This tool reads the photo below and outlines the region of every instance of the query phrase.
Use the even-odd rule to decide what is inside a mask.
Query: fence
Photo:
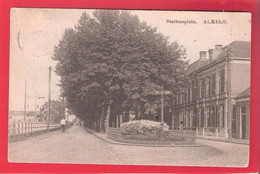
[[[8,137],[12,137],[22,135],[30,135],[34,133],[45,131],[47,130],[47,123],[45,122],[39,122],[21,121],[12,121],[14,122],[10,122],[8,128]],[[60,128],[60,124],[51,124],[50,123],[49,128],[50,131],[56,129]]]

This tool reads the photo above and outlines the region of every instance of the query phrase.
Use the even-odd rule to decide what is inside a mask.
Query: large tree
[[[86,121],[86,124],[94,128],[104,127],[105,114],[109,120],[115,120],[117,115],[128,114],[130,110],[136,113],[137,118],[147,117],[158,113],[160,101],[160,96],[154,95],[155,91],[161,90],[162,85],[166,89],[174,91],[181,85],[184,75],[186,64],[183,57],[185,53],[184,48],[176,43],[170,43],[166,37],[156,31],[156,29],[139,20],[137,15],[133,15],[127,11],[101,10],[95,10],[91,18],[87,13],[83,13],[74,29],[66,29],[63,37],[59,44],[55,47],[53,59],[58,61],[56,68],[57,74],[61,76],[61,85],[62,91],[67,100],[68,108],[75,114]],[[166,97],[166,106],[171,104],[170,97]]]

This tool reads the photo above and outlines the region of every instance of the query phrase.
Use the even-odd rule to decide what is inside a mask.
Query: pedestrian
[[[64,118],[60,121],[62,131],[64,134],[65,130],[66,122]]]

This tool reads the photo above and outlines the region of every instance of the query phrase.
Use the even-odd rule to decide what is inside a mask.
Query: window
[[[195,98],[196,100],[199,95],[199,91],[198,82],[196,79],[193,84],[192,98],[194,100]]]
[[[185,129],[186,125],[186,116],[184,112],[183,114],[183,126]]]
[[[216,74],[212,74],[214,75],[211,75],[211,81],[209,82],[211,82],[210,86],[211,92],[210,91],[211,95],[215,95],[216,93]]]
[[[191,109],[190,114],[190,124],[189,122],[191,128],[193,125],[193,111]]]
[[[222,104],[220,105],[219,106],[219,127],[223,128],[224,126],[224,105]]]
[[[180,112],[179,117],[179,127],[182,131],[183,125],[184,127],[183,116],[183,112]]]
[[[194,81],[192,81],[190,89],[190,101],[194,100],[193,99],[193,95],[194,87],[195,84]]]
[[[221,71],[220,72],[220,83],[219,83],[220,85],[219,90],[220,88],[220,93],[226,92],[225,91],[225,71],[223,70]]]
[[[247,129],[246,122],[247,122],[246,119],[247,115],[246,117],[246,107],[244,106],[240,108],[240,132],[239,130],[240,134],[240,138],[245,139],[246,139],[246,134],[247,132],[246,127]]]
[[[236,108],[237,107],[233,106],[232,119],[232,133],[236,133]]]
[[[189,112],[186,112],[186,121],[185,126],[188,127],[189,127]]]
[[[202,86],[202,79],[200,79],[198,85],[198,97],[201,98]]]
[[[188,92],[187,98],[188,103],[190,100],[190,87],[188,87],[187,94]]]
[[[216,117],[215,110],[215,106],[211,106],[210,115],[210,127],[216,127]]]
[[[204,109],[202,106],[200,109],[200,124],[199,122],[200,126],[200,127],[204,127]]]
[[[179,120],[182,121],[183,121],[183,112],[181,112],[179,116],[180,117]]]
[[[206,86],[206,79],[204,78],[202,79],[201,80],[201,88],[200,97],[203,98],[205,97],[205,92],[206,88],[205,90]]]
[[[205,122],[205,127],[208,127],[209,126],[210,116],[209,118],[210,114],[210,108],[208,105],[206,108]]]
[[[241,107],[241,115],[245,115],[246,113],[246,108],[245,107]]]
[[[189,102],[190,100],[190,89],[189,86],[186,90],[186,95],[187,93],[186,97],[186,101]]]
[[[215,119],[216,123],[215,122],[216,126],[216,127],[220,127],[220,122],[219,124],[220,119],[218,118],[220,117],[219,114],[220,116],[219,111],[219,105],[216,105],[215,111],[216,117],[216,121]]]
[[[198,108],[198,113],[197,111],[198,117],[197,116],[198,120],[197,123],[198,127],[202,127],[201,120],[201,111],[202,113],[201,108]]]
[[[186,101],[186,95],[187,95],[185,91],[182,96],[183,96],[183,103],[187,102]]]
[[[206,79],[206,96],[208,97],[210,94],[210,79],[209,75]]]

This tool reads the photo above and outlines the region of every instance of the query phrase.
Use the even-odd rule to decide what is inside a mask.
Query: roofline
[[[234,98],[236,101],[237,102],[250,101],[250,96],[246,96],[244,97]]]
[[[208,64],[207,65],[195,70],[185,75],[189,75],[194,73],[195,74],[196,74],[201,71],[204,70],[205,70],[223,61],[224,60],[229,60],[227,59],[236,60],[251,61],[251,57],[235,57],[226,55],[222,57],[216,61],[214,61]],[[223,49],[227,48],[231,45],[236,42],[246,42],[251,43],[251,41],[234,40],[234,41],[227,45],[222,48]],[[191,64],[189,65],[191,65],[196,62],[196,61]],[[199,66],[200,62],[199,62],[197,66]],[[201,59],[196,60],[198,61]]]
[[[227,60],[228,57],[224,57],[220,59],[211,63],[196,70],[195,69],[196,73],[198,73],[202,71],[212,67],[212,66],[216,66],[215,65],[220,63],[226,60]]]
[[[249,95],[244,95],[246,96],[236,97],[234,99],[246,98],[251,96]]]
[[[235,57],[229,57],[225,56],[227,57],[222,57],[222,58],[216,61],[212,61],[214,62],[208,64],[208,65],[202,67],[194,71],[196,73],[200,72],[201,71],[205,70],[212,67],[212,66],[216,66],[215,65],[220,63],[224,61],[225,60],[229,60],[227,59],[232,60],[236,60],[247,61],[251,61],[250,57],[243,58]]]

